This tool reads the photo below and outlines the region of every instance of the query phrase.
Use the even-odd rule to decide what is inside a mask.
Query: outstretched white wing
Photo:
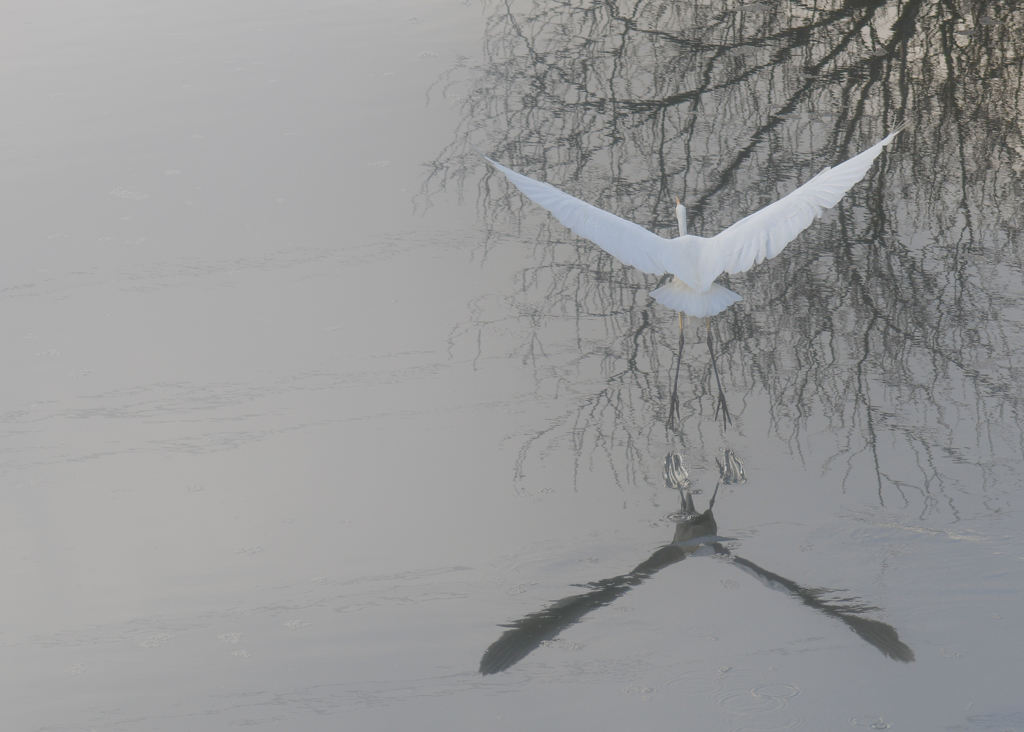
[[[624,264],[634,267],[646,273],[657,275],[663,274],[667,271],[662,262],[664,253],[672,240],[666,239],[634,223],[602,210],[561,191],[546,183],[539,182],[516,172],[484,156],[487,161],[500,171],[526,196],[549,211],[564,225],[580,236],[592,241]]]
[[[773,258],[818,216],[826,209],[833,207],[851,187],[861,180],[884,147],[889,144],[902,129],[902,124],[877,144],[852,158],[832,168],[825,168],[818,175],[783,198],[746,217],[707,241],[700,256],[700,284],[707,288],[721,272],[734,273],[743,272],[767,258]]]

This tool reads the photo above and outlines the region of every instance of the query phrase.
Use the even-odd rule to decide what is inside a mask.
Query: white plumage
[[[766,259],[774,258],[823,211],[834,206],[850,188],[862,179],[884,147],[903,129],[901,125],[876,145],[832,168],[826,168],[813,178],[783,198],[742,219],[715,236],[708,238],[686,234],[685,207],[677,203],[676,212],[681,234],[676,238],[666,239],[634,223],[602,210],[563,192],[546,183],[538,182],[485,157],[491,164],[505,175],[523,194],[546,209],[573,232],[593,242],[623,263],[652,275],[673,274],[673,280],[649,293],[660,304],[694,317],[703,318],[713,316],[741,299],[739,295],[713,282],[721,274],[743,272]]]

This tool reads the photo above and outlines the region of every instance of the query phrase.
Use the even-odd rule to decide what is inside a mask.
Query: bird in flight
[[[707,343],[718,390],[715,418],[721,411],[726,428],[731,419],[715,362],[709,319],[742,298],[714,281],[722,273],[734,274],[746,271],[763,260],[775,257],[825,210],[834,207],[847,191],[863,178],[878,155],[904,129],[901,124],[877,144],[834,167],[827,167],[810,180],[783,198],[742,219],[713,237],[707,238],[687,233],[685,208],[677,197],[675,210],[680,236],[668,239],[563,192],[548,184],[531,179],[483,156],[527,197],[547,210],[574,233],[591,241],[623,263],[652,275],[672,274],[671,280],[651,292],[651,297],[664,306],[679,312],[679,347],[667,425],[672,428],[678,415],[678,379],[684,341],[682,314],[706,321]]]

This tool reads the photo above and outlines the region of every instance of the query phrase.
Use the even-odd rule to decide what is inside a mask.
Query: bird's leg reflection
[[[684,331],[682,315],[680,311],[679,316],[679,342],[675,373],[674,381],[670,401],[668,420],[668,425],[669,429],[675,428],[675,421],[679,414],[678,383],[684,344]]]
[[[710,326],[710,318],[706,318],[707,330],[707,345],[709,349],[711,362],[718,390],[718,399],[715,411],[715,417],[717,421],[720,411],[723,416],[723,427],[727,429],[727,425],[731,424],[731,420],[715,359],[712,336]]]

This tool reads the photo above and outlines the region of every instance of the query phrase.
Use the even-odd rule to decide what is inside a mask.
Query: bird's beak
[[[675,197],[675,198],[677,205],[681,205],[681,203],[678,196]]]

